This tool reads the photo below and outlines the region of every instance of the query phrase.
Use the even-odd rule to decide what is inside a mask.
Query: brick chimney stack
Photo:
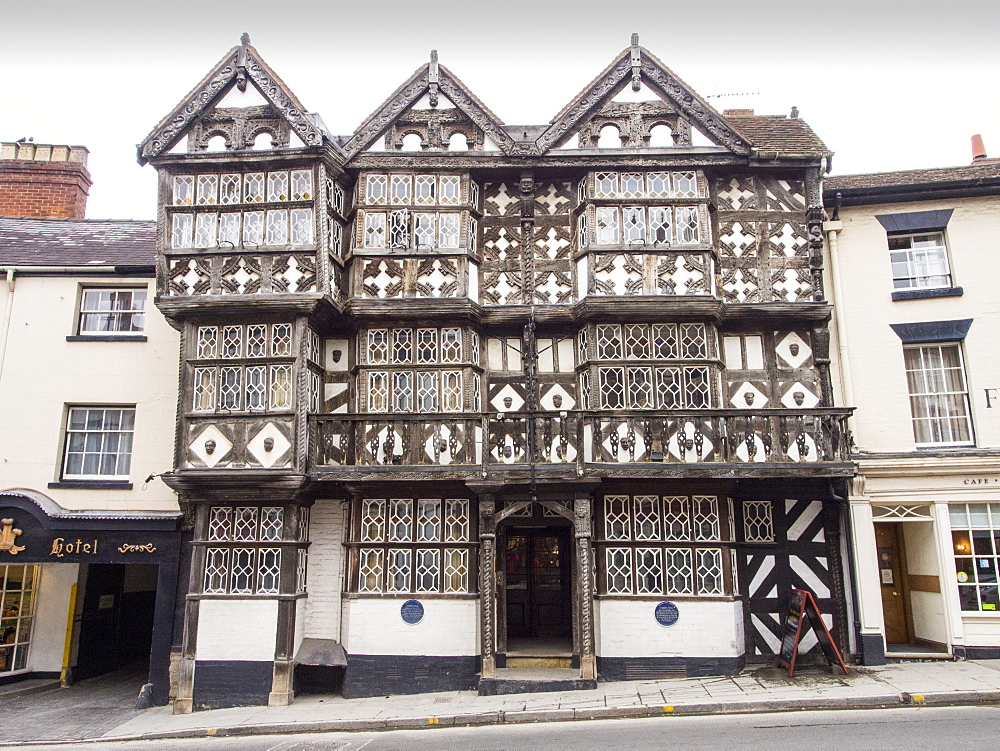
[[[84,219],[90,185],[92,181],[87,166],[88,150],[83,146],[49,145],[24,142],[2,142],[0,146],[0,215],[10,216],[66,218]]]

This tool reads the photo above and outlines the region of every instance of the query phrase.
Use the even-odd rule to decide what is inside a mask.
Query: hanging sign
[[[424,606],[418,600],[408,600],[402,604],[400,612],[402,620],[409,625],[414,625],[418,623],[423,619],[424,613]]]
[[[780,665],[787,668],[789,677],[793,676],[800,641],[804,626],[812,628],[830,665],[839,664],[846,676],[848,670],[838,649],[822,618],[814,597],[809,590],[793,589],[787,615],[785,620],[780,651],[778,659]]]
[[[677,607],[673,602],[665,601],[657,604],[654,611],[654,616],[658,624],[665,627],[673,626],[679,620],[679,612]]]

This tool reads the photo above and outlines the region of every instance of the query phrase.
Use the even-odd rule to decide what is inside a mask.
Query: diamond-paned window
[[[368,371],[368,411],[374,413],[388,412],[389,408],[389,382],[388,373],[381,371]]]
[[[456,213],[441,213],[439,216],[439,248],[451,249],[460,247],[460,214]]]
[[[244,176],[244,189],[243,191],[245,203],[258,203],[264,201],[264,173],[249,173]]]
[[[197,205],[214,205],[218,203],[218,176],[214,174],[202,174],[197,177]]]
[[[613,198],[618,196],[618,173],[604,173],[598,172],[595,176],[595,198]]]
[[[606,583],[606,591],[610,594],[632,594],[632,548],[611,548],[605,549],[606,559],[605,569]]]
[[[672,323],[665,324],[653,324],[652,329],[652,333],[653,357],[660,359],[675,359],[680,356],[679,341],[677,331],[677,325]]]
[[[291,365],[270,365],[271,388],[270,407],[272,410],[281,409],[287,409],[291,408],[292,395],[291,372]]]
[[[193,215],[184,213],[175,213],[172,217],[171,248],[191,248],[193,245]]]
[[[273,594],[278,592],[280,576],[280,567],[281,551],[277,548],[259,548],[258,553],[258,573],[257,594]]]
[[[626,358],[633,359],[648,359],[650,355],[649,327],[642,324],[637,325],[625,324],[624,329],[625,351]]]
[[[264,212],[260,211],[253,211],[244,213],[243,218],[243,228],[242,241],[244,246],[258,246],[263,244],[264,238]]]
[[[382,499],[366,499],[362,505],[361,528],[361,541],[381,541],[385,535],[385,522],[386,500]]]
[[[267,185],[268,201],[274,202],[287,201],[289,196],[289,189],[288,172],[269,172],[267,178]]]
[[[606,245],[609,244],[618,244],[620,240],[619,212],[617,207],[597,207],[596,212],[597,243]]]
[[[465,499],[446,499],[445,504],[445,541],[450,542],[464,542],[468,540],[469,532],[469,501]]]
[[[262,365],[260,366],[246,367],[245,390],[246,388],[246,409],[251,410],[263,410],[267,408],[266,397],[267,390],[266,377],[266,367]]]
[[[670,173],[666,172],[648,172],[646,176],[647,196],[654,198],[667,198],[671,196],[671,184]]]
[[[704,324],[680,324],[680,339],[682,356],[685,358],[696,359],[703,359],[709,357],[706,329]]]
[[[666,565],[665,569],[667,594],[678,595],[687,595],[694,594],[694,580],[692,568],[692,550],[685,548],[666,548],[664,552],[666,560]]]
[[[771,501],[742,501],[744,541],[749,542],[774,542],[774,531]]]
[[[213,325],[208,327],[199,327],[198,332],[197,358],[215,358],[218,353],[218,328]]]
[[[190,175],[180,175],[173,178],[173,205],[192,205],[194,202],[194,176]]]
[[[225,410],[236,411],[242,408],[242,367],[224,367],[220,369],[220,408]]]
[[[693,499],[693,516],[692,520],[695,540],[702,541],[720,541],[720,523],[718,499],[714,496],[703,496],[695,495]]]
[[[378,549],[362,548],[359,552],[359,577],[358,592],[383,592],[383,569],[384,549]]]
[[[242,356],[242,350],[243,326],[227,326],[222,328],[222,343],[220,355],[225,358],[238,358]]]
[[[414,408],[413,381],[413,373],[409,371],[397,371],[392,374],[393,380],[393,388],[392,393],[394,410],[398,412],[412,412]]]
[[[625,407],[626,402],[625,398],[624,367],[602,367],[598,369],[602,409],[621,409]]]
[[[648,367],[631,367],[626,369],[627,391],[627,403],[630,408],[639,409],[649,409],[655,406],[653,387],[653,376],[652,369]]]
[[[620,177],[620,197],[625,198],[640,198],[644,196],[644,182],[642,173],[623,173]]]
[[[210,594],[227,592],[229,572],[228,557],[229,559],[229,548],[207,548],[206,553],[204,592]]]
[[[434,412],[438,411],[438,373],[435,371],[417,373],[417,407],[419,412]]]
[[[405,592],[409,590],[412,571],[412,550],[399,548],[386,550],[387,572],[386,591],[393,592]]]
[[[194,400],[193,409],[197,411],[215,411],[217,394],[216,377],[216,368],[195,368],[193,377],[194,385]]]
[[[418,205],[432,205],[436,203],[436,178],[432,175],[417,175],[415,178],[415,198],[414,203]]]
[[[622,345],[621,328],[617,325],[599,325],[596,330],[597,346],[599,359],[608,360],[622,359]]]
[[[440,564],[441,550],[435,549],[416,549],[415,576],[416,584],[414,588],[416,592],[437,592],[440,588]]]
[[[282,210],[272,210],[266,212],[266,244],[271,245],[285,245],[288,241],[288,216],[286,211]]]
[[[413,499],[391,499],[389,503],[388,541],[411,541],[413,533],[412,527],[413,517]]]
[[[605,505],[605,540],[629,540],[630,518],[630,496],[624,495],[608,495],[604,497]]]
[[[388,329],[368,329],[367,362],[374,364],[382,364],[388,362]]]
[[[237,213],[224,213],[219,216],[218,239],[218,246],[226,245],[234,247],[239,246],[241,237],[240,226],[241,214]]]
[[[460,203],[461,199],[461,181],[459,176],[442,175],[439,179],[439,202],[443,205],[456,205]]]
[[[673,191],[674,197],[681,198],[691,198],[698,197],[698,188],[695,172],[675,172],[673,175]]]
[[[407,205],[411,203],[411,197],[412,189],[411,176],[393,174],[390,178],[390,203]]]
[[[414,213],[414,235],[416,248],[431,248],[435,247],[436,241],[436,214],[432,213]]]
[[[389,247],[394,248],[405,249],[410,248],[411,244],[410,236],[411,224],[411,212],[407,210],[398,210],[390,212],[389,217]]]
[[[711,407],[710,373],[708,367],[685,367],[684,372],[684,394],[687,408],[701,409]]]
[[[462,330],[459,328],[447,328],[441,330],[441,361],[447,363],[454,363],[461,362],[461,340]]]
[[[233,532],[234,510],[232,507],[222,506],[215,506],[210,509],[209,519],[208,536],[208,540],[220,540],[227,541],[232,539]]]
[[[387,200],[388,193],[387,188],[387,176],[382,174],[371,174],[367,176],[366,184],[365,197],[367,204],[385,205]]]
[[[417,329],[417,363],[433,363],[437,361],[438,357],[437,343],[438,339],[438,329]]]
[[[411,329],[395,329],[392,336],[393,340],[392,361],[399,364],[410,363],[413,361],[413,333]]]
[[[466,549],[445,548],[443,552],[444,558],[444,592],[449,593],[464,593],[467,589],[467,582],[469,570],[468,557],[470,552]]]
[[[686,541],[691,538],[690,517],[690,499],[686,496],[663,496],[664,522],[664,539],[670,541]]]
[[[364,247],[371,248],[382,248],[386,247],[386,215],[383,213],[364,212]]]
[[[261,324],[257,325],[249,325],[247,328],[246,357],[265,357],[267,352],[266,347],[266,333],[267,329],[266,325]]]
[[[463,395],[462,376],[462,371],[442,371],[441,375],[442,391],[442,411],[449,412],[461,412],[463,407],[462,399]]]
[[[242,179],[240,174],[222,174],[220,182],[220,203],[224,205],[229,205],[242,203]]]
[[[197,215],[195,228],[194,243],[194,247],[204,248],[215,247],[217,243],[218,215],[213,213],[202,213]]]
[[[314,243],[313,234],[313,214],[312,209],[292,209],[290,212],[290,244],[297,246],[304,245],[308,245]],[[339,241],[337,241],[334,246],[339,248]],[[336,228],[340,228],[339,224],[335,223]]]
[[[654,244],[658,245],[669,244],[672,242],[672,213],[670,209],[666,207],[649,207],[649,241]]]
[[[622,221],[624,241],[627,244],[645,244],[646,240],[646,232],[645,209],[641,207],[626,207],[622,209]]]
[[[663,590],[662,548],[635,548],[635,564],[636,594],[660,594]]]
[[[676,210],[676,225],[675,236],[677,244],[696,244],[701,242],[700,231],[700,226],[697,207],[678,207]]]
[[[291,199],[296,201],[301,200],[310,200],[313,196],[313,178],[311,170],[295,170],[291,172]]]
[[[639,540],[662,540],[661,531],[660,499],[657,495],[634,496],[634,539]]]
[[[441,499],[418,499],[417,504],[417,542],[438,542],[441,538]]]
[[[272,356],[287,356],[291,355],[291,324],[274,324],[272,327]]]

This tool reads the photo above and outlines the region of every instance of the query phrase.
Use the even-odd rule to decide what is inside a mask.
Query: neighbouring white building
[[[4,406],[0,466],[0,684],[32,677],[80,678],[101,674],[135,661],[150,659],[149,698],[156,703],[167,703],[170,645],[176,592],[180,513],[174,493],[152,476],[172,467],[179,337],[152,304],[154,292],[155,221],[88,220],[83,217],[89,183],[85,148],[24,143],[3,143],[0,150],[0,401]]]
[[[974,139],[975,161],[969,166],[828,178],[823,189],[830,220],[825,223],[836,318],[833,354],[839,365],[842,402],[858,408],[853,418],[854,456],[859,466],[850,497],[857,593],[859,651],[866,664],[879,664],[887,658],[910,656],[1000,657],[1000,600],[998,596],[998,555],[1000,547],[1000,312],[990,270],[996,262],[996,238],[1000,229],[1000,160],[985,158],[979,138]]]

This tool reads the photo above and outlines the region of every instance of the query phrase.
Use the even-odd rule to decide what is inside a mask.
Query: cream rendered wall
[[[178,369],[179,337],[153,305],[155,286],[151,279],[16,276],[10,326],[0,384],[0,403],[4,404],[5,439],[0,442],[0,489],[27,488],[46,494],[67,509],[177,510],[175,495],[161,482],[154,480],[142,491],[143,480],[150,474],[172,469]],[[135,489],[129,491],[107,490],[48,489],[47,484],[60,478],[66,404],[136,404],[136,421],[130,477]],[[74,335],[80,288],[86,286],[147,286],[146,342],[66,342],[67,335]],[[0,314],[7,309],[7,286],[0,283]]]
[[[903,358],[902,343],[888,324],[972,318],[974,322],[963,346],[977,447],[1000,447],[1000,402],[986,409],[984,388],[1000,388],[1000,327],[990,318],[1000,312],[994,284],[987,272],[996,265],[996,244],[1000,234],[1000,201],[986,197],[841,208],[843,228],[838,237],[842,287],[839,291],[846,321],[855,405],[858,409],[854,419],[855,441],[863,452],[915,451]],[[935,210],[954,209],[946,234],[954,286],[963,287],[963,296],[919,300],[891,301],[892,281],[886,233],[874,215]],[[836,337],[832,347],[836,378],[840,382]]]
[[[660,626],[654,618],[655,601],[600,600],[595,602],[597,654],[602,657],[734,657],[744,654],[743,606],[740,601],[685,601],[676,603],[679,611],[679,622],[669,627]]]
[[[60,563],[41,565],[39,584],[36,596],[35,618],[28,658],[28,666],[31,670],[57,672],[62,669],[69,612],[71,589],[77,582],[79,571],[79,564]]]
[[[423,620],[411,626],[401,619],[400,606],[409,598],[396,599],[344,599],[343,646],[349,655],[425,655],[446,656],[479,655],[478,618],[479,599],[446,600],[430,599],[420,600],[425,609]]]

